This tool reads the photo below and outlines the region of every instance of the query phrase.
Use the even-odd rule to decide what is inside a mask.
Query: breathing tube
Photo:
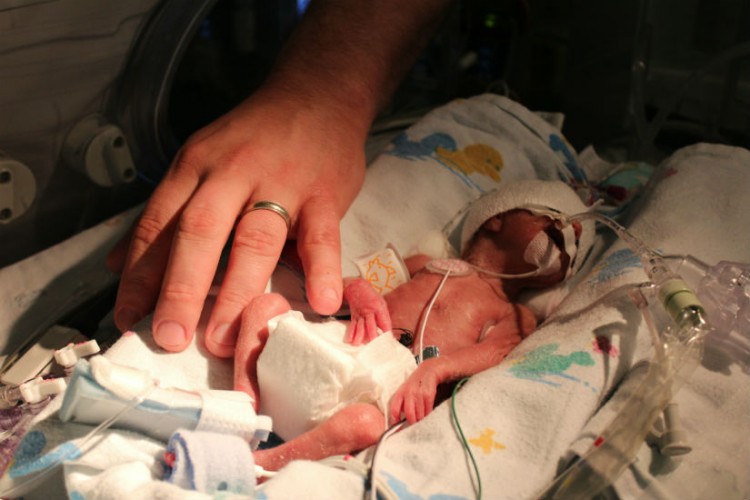
[[[550,484],[539,497],[546,499],[591,498],[611,485],[633,461],[656,420],[662,415],[678,389],[689,377],[702,359],[704,337],[713,330],[706,317],[705,309],[696,295],[682,278],[669,269],[663,257],[647,247],[624,228],[606,216],[593,212],[588,212],[568,217],[569,222],[592,219],[609,227],[622,239],[639,258],[651,282],[649,286],[671,320],[671,325],[658,332],[648,309],[643,287],[631,294],[642,313],[651,332],[655,353],[644,379],[610,424],[595,440],[591,448],[577,461]],[[670,416],[665,412],[665,422]]]

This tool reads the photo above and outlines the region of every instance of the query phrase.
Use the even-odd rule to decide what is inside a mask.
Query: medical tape
[[[568,219],[568,215],[553,209],[541,205],[529,204],[518,208],[530,211],[534,215],[546,216],[554,220],[556,229],[560,231],[563,237],[564,247],[564,252],[568,255],[570,260],[566,274],[566,278],[571,276],[573,272],[575,260],[577,256],[578,244],[576,238],[575,229]]]
[[[564,246],[564,251],[569,257],[569,264],[566,273],[566,278],[571,276],[575,267],[574,265],[578,256],[577,253],[578,248],[576,238],[575,230],[572,224],[567,224],[560,228],[558,228],[561,232],[563,236]]]
[[[370,283],[379,294],[383,295],[391,291],[401,285],[409,281],[410,277],[408,269],[403,259],[393,245],[388,244],[386,248],[363,256],[354,260],[361,277]]]

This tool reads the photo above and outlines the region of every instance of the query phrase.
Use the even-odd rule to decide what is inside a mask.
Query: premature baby
[[[380,334],[412,337],[406,342],[416,356],[420,354],[417,336],[422,322],[427,320],[421,345],[438,347],[440,355],[422,361],[391,397],[387,415],[371,403],[354,403],[336,412],[326,421],[277,447],[255,452],[256,463],[268,469],[277,469],[294,459],[316,459],[358,451],[376,443],[386,426],[386,419],[393,423],[405,418],[411,424],[425,417],[433,408],[439,386],[475,374],[500,363],[515,346],[537,326],[534,316],[525,306],[514,303],[522,289],[548,287],[561,282],[578,263],[573,262],[582,228],[577,223],[562,232],[554,215],[540,212],[538,203],[493,214],[486,208],[470,213],[464,225],[464,248],[461,261],[435,261],[426,255],[416,255],[405,260],[411,280],[381,297],[367,281],[361,278],[348,281],[344,293],[352,315],[344,340],[354,345],[370,342]],[[267,321],[291,308],[281,295],[269,294],[256,299],[244,316],[241,337],[251,344],[237,349],[250,354],[238,364],[237,388],[248,392],[258,401],[255,362],[268,336]],[[579,204],[572,211],[580,211],[585,207],[563,183],[547,183]],[[447,266],[453,270],[443,284],[426,319],[426,309],[444,279]]]

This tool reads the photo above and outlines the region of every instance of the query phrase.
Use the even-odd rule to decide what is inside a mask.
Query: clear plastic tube
[[[647,247],[620,225],[608,218],[596,213],[572,215],[569,220],[593,219],[606,225],[616,232],[639,258],[657,293],[659,301],[673,321],[672,325],[661,332],[656,332],[654,324],[647,315],[646,322],[653,331],[655,354],[644,380],[604,432],[597,437],[592,447],[572,466],[552,482],[541,494],[541,498],[589,499],[609,487],[634,460],[647,435],[676,391],[698,366],[703,354],[703,339],[712,330],[705,317],[705,311],[696,296],[683,280],[670,269],[661,256]],[[635,301],[645,314],[647,300]]]
[[[649,248],[618,223],[606,216],[593,212],[587,212],[568,217],[570,221],[592,219],[607,226],[617,234],[639,258],[648,277],[658,291],[660,301],[665,310],[677,325],[681,325],[683,321],[705,323],[705,311],[699,299],[690,286],[678,275],[670,269],[662,255]],[[695,258],[695,263],[703,264]]]

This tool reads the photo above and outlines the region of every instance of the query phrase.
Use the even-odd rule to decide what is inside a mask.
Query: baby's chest
[[[454,327],[458,326],[482,328],[488,320],[506,315],[509,305],[505,298],[500,296],[490,285],[476,276],[471,277],[449,277],[438,292],[441,277],[431,274],[424,275],[418,274],[412,281],[386,296],[395,327],[396,321],[405,322],[414,325],[420,320],[429,304],[434,299],[430,314],[430,322],[432,326]]]
[[[443,314],[447,317],[457,316],[466,321],[483,325],[488,319],[505,315],[510,306],[506,299],[502,297],[490,286],[478,279],[474,282],[464,283],[456,282],[451,284],[449,279],[445,284],[443,289],[436,299],[433,307],[437,314]]]

